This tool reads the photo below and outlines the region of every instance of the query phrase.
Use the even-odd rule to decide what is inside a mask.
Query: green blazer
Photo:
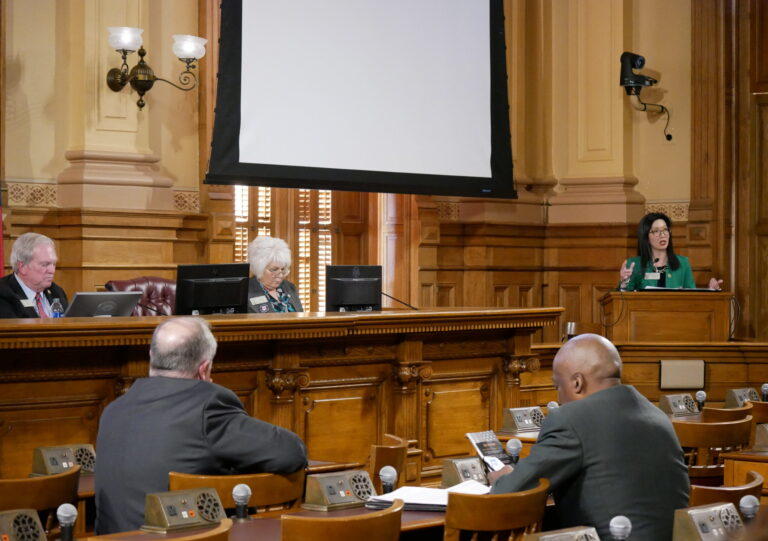
[[[666,288],[696,288],[690,264],[688,258],[684,256],[677,255],[680,265],[676,271],[667,267],[666,274]],[[648,265],[645,269],[641,268],[641,258],[638,256],[627,259],[627,266],[631,266],[634,261],[635,266],[626,289],[628,291],[637,291],[645,289],[646,286],[658,286],[658,280],[649,280],[645,279],[645,274],[655,272],[652,262],[649,261]]]

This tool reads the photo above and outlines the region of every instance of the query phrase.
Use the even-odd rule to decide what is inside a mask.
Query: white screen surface
[[[488,3],[472,0],[242,0],[241,119],[239,141],[240,161],[248,163],[472,177],[491,177],[491,116]]]

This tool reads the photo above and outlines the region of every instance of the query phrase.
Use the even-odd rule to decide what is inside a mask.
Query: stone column
[[[634,189],[637,182],[632,170],[632,110],[625,101],[624,91],[618,84],[620,55],[631,48],[630,26],[626,23],[631,15],[631,3],[614,0],[564,0],[551,3],[552,60],[550,67],[554,83],[551,96],[552,157],[559,186],[550,200],[548,223],[592,223],[598,215],[600,222],[635,223],[643,216],[645,198]]]

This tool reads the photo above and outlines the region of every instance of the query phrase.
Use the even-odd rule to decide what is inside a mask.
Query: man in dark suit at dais
[[[249,416],[233,391],[211,382],[211,368],[217,345],[206,321],[195,317],[168,318],[155,329],[150,348],[150,377],[136,380],[127,393],[107,406],[101,418],[97,442],[98,457],[95,470],[96,532],[102,534],[134,530],[143,525],[145,494],[167,491],[169,471],[216,475],[254,472],[291,473],[306,466],[306,449],[299,437],[292,432]]]
[[[632,387],[621,383],[621,358],[611,342],[598,335],[588,334],[575,337],[561,347],[553,362],[553,378],[562,407],[552,410],[542,425],[539,437],[529,456],[521,460],[512,472],[508,467],[492,475],[494,494],[530,489],[541,477],[550,479],[555,503],[552,529],[579,525],[594,526],[602,539],[610,539],[609,522],[615,515],[625,515],[632,521],[632,540],[664,541],[672,538],[674,510],[688,506],[689,481],[681,447],[668,417]]]
[[[13,245],[10,258],[13,273],[0,278],[0,318],[48,318],[53,316],[56,308],[63,312],[67,307],[67,296],[63,289],[53,282],[58,258],[53,240],[44,235],[28,231],[17,238]]]

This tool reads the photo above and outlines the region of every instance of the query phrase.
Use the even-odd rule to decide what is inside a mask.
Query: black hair
[[[649,263],[653,261],[653,254],[649,239],[652,224],[659,219],[663,220],[670,231],[669,240],[666,251],[669,266],[673,270],[678,270],[680,263],[674,251],[671,230],[672,232],[672,223],[670,218],[664,213],[654,212],[644,216],[638,225],[638,254],[641,259],[641,269],[645,269]]]

